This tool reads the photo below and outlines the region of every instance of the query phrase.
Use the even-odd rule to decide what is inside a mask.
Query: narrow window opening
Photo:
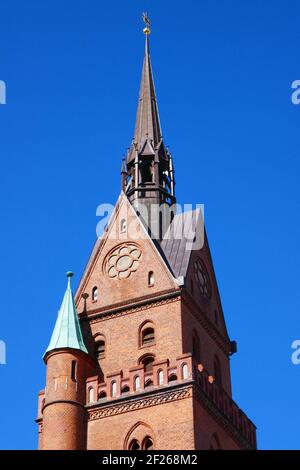
[[[94,401],[94,389],[92,386],[89,390],[89,403],[93,403]]]
[[[135,385],[135,391],[138,391],[140,388],[140,378],[141,377],[137,376],[136,375],[134,383]]]
[[[148,274],[148,286],[150,287],[154,286],[154,272],[152,271],[151,270]]]
[[[183,364],[182,369],[182,377],[184,380],[188,378],[189,377],[189,373],[187,364]]]
[[[145,344],[153,343],[155,338],[154,331],[154,329],[150,327],[149,328],[145,328],[142,332],[142,345],[147,345]]]
[[[95,303],[98,299],[98,288],[95,286],[92,291],[92,299]]]
[[[72,361],[71,366],[71,379],[74,381],[76,381],[77,375],[77,363],[76,361]]]
[[[161,369],[158,373],[158,381],[159,385],[163,385],[164,383],[164,375],[162,370]]]
[[[111,393],[112,397],[115,397],[117,393],[117,385],[115,381],[114,380],[111,384]]]
[[[95,355],[97,359],[104,358],[105,356],[105,342],[103,339],[101,340],[96,341],[95,346]]]

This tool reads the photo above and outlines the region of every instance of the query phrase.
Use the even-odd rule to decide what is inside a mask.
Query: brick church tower
[[[181,213],[175,211],[175,185],[173,159],[163,141],[150,59],[149,44],[150,22],[145,16],[145,51],[134,138],[121,170],[121,193],[109,222],[102,236],[97,240],[74,298],[71,288],[71,273],[67,273],[68,283],[49,346],[44,356],[47,372],[45,389],[39,393],[38,415],[39,449],[179,449],[256,449],[256,427],[232,399],[230,371],[230,357],[236,350],[236,345],[228,336],[207,238],[200,211]],[[152,216],[148,218],[147,213],[152,211]]]

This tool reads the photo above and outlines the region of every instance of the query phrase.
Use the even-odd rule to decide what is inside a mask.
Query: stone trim
[[[122,398],[116,402],[109,404],[101,405],[97,404],[95,410],[95,405],[91,408],[88,409],[88,419],[93,420],[100,419],[136,410],[158,405],[165,403],[192,397],[192,389],[191,384],[187,385],[186,382],[183,387],[182,384],[176,386],[171,390],[169,389],[159,393],[156,389],[139,397],[126,397]]]
[[[120,307],[108,309],[92,314],[87,315],[83,317],[82,314],[80,320],[83,321],[88,321],[91,323],[95,323],[109,319],[118,317],[144,310],[148,310],[149,308],[156,307],[170,303],[178,301],[181,299],[181,291],[173,291],[152,298],[148,298],[144,300],[131,303]]]

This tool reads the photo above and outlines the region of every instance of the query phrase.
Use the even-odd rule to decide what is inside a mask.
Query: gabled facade
[[[172,206],[176,202],[173,160],[163,142],[149,52],[149,25],[145,28],[146,44],[134,138],[121,170],[121,194],[109,223],[102,237],[97,240],[76,293],[74,302],[69,283],[50,344],[44,356],[47,367],[46,389],[40,392],[38,418],[40,449],[237,449],[256,449],[256,427],[232,399],[230,371],[230,355],[236,351],[236,345],[228,336],[206,233],[203,231],[203,242],[198,246],[190,245],[193,226],[200,234],[203,227],[202,214],[198,211],[178,215]],[[150,223],[146,223],[141,207],[151,208],[154,204],[158,209]],[[182,226],[186,227],[185,236],[180,235]]]

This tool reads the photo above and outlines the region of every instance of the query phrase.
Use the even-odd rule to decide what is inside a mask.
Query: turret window
[[[76,381],[77,375],[77,363],[76,361],[72,361],[71,366],[71,377],[72,381]]]

